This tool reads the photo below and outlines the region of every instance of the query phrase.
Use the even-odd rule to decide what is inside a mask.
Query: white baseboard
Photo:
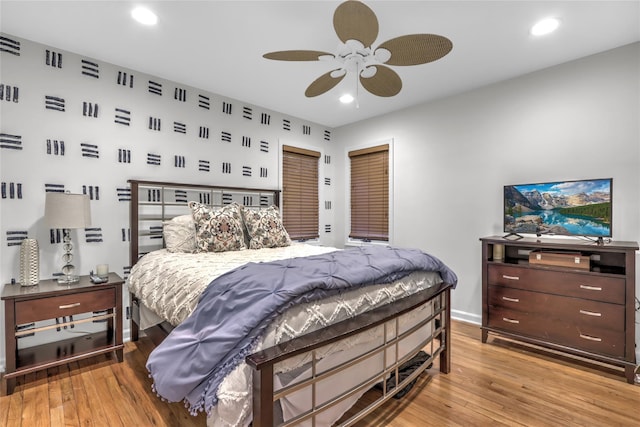
[[[451,312],[451,319],[458,320],[474,324],[481,325],[482,321],[481,315],[474,314],[452,309]]]

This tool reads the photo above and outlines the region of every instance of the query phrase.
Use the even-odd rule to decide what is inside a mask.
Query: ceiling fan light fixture
[[[131,16],[138,22],[144,25],[150,26],[156,24],[158,19],[156,14],[147,8],[141,6],[134,8],[131,12]]]
[[[345,44],[350,50],[355,51],[361,50],[365,48],[364,44],[360,41],[355,39],[350,39],[345,42]]]
[[[341,103],[346,104],[352,103],[354,101],[354,97],[350,94],[343,94],[339,99]]]
[[[391,57],[391,52],[388,50],[384,48],[379,48],[375,51],[374,56],[375,58],[378,62],[383,63],[387,62]]]
[[[552,33],[559,27],[560,23],[559,19],[555,18],[546,18],[537,22],[531,29],[530,33],[534,36],[540,36]]]
[[[378,20],[374,12],[361,1],[347,0],[340,4],[334,12],[333,27],[341,43],[337,47],[335,55],[331,53],[307,50],[291,50],[272,52],[262,55],[267,59],[287,61],[327,61],[332,62],[335,70],[326,72],[311,83],[305,91],[305,96],[314,97],[325,93],[338,85],[347,74],[351,74],[355,77],[356,93],[354,99],[358,109],[358,87],[361,86],[371,94],[382,97],[396,96],[402,88],[402,81],[399,75],[388,66],[405,66],[426,64],[446,56],[453,48],[452,42],[446,37],[433,34],[409,34],[388,40],[378,45],[378,49],[374,49],[372,45],[378,36],[379,30]]]
[[[373,66],[368,66],[361,70],[360,76],[364,78],[371,78],[375,75],[377,71],[377,67]]]

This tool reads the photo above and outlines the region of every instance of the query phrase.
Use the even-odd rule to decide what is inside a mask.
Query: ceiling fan
[[[359,77],[359,81],[366,90],[375,95],[382,97],[396,96],[402,88],[402,81],[397,73],[386,65],[398,66],[419,65],[437,60],[448,54],[452,50],[453,44],[447,37],[431,34],[413,34],[401,36],[384,42],[374,49],[372,45],[378,35],[379,25],[375,13],[361,1],[349,0],[340,4],[334,12],[333,23],[337,35],[341,42],[336,54],[321,51],[303,50],[292,50],[271,52],[263,55],[266,59],[289,61],[318,61],[337,62],[338,67],[322,75],[309,85],[304,93],[308,97],[314,97],[323,94],[336,86],[350,72],[355,72]]]

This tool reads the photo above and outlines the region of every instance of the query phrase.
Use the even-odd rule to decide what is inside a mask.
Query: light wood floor
[[[488,344],[481,344],[479,326],[453,322],[452,369],[449,375],[440,374],[436,365],[421,377],[409,394],[400,400],[392,400],[365,420],[360,426],[388,426],[392,427],[441,426],[523,425],[530,426],[640,426],[640,386],[627,384],[619,371],[592,365],[542,352],[493,336]],[[154,395],[144,364],[152,346],[145,338],[136,343],[126,343],[124,363],[115,363],[111,358],[104,356],[19,378],[15,393],[10,396],[0,396],[0,426],[205,426],[205,416],[191,417],[181,403],[166,404]]]

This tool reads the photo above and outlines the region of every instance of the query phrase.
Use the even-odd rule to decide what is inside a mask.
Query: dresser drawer
[[[579,329],[588,328],[594,328],[616,332],[624,332],[625,318],[625,307],[621,305],[584,299],[547,294],[500,286],[489,286],[489,312],[495,309],[505,309],[525,315],[534,313],[540,317],[551,319],[555,322],[560,322],[564,324],[570,324]]]
[[[526,313],[503,307],[491,307],[489,311],[488,322],[489,327],[550,343],[557,343],[565,347],[569,347],[591,352],[595,352],[615,357],[625,357],[625,336],[624,329],[617,331],[601,328],[591,325],[580,325],[560,319],[542,315],[538,313]]]
[[[41,298],[16,302],[16,324],[21,324],[50,319],[82,313],[108,309],[116,306],[116,292],[114,288],[83,292],[78,292],[73,294]]]
[[[625,279],[584,273],[520,267],[503,264],[491,264],[487,266],[488,272],[488,284],[530,290],[612,303],[625,304]]]

